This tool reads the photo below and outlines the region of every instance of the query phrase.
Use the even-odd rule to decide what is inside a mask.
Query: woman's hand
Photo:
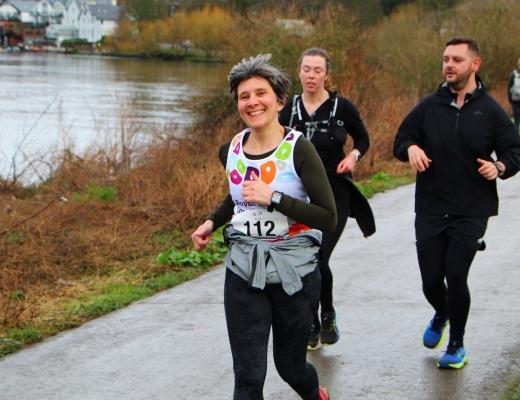
[[[345,173],[351,173],[354,171],[356,164],[357,163],[355,153],[351,152],[338,164],[336,172],[340,174]]]
[[[194,244],[196,250],[199,251],[204,250],[204,249],[212,239],[211,235],[213,231],[214,227],[214,222],[210,220],[207,220],[202,224],[192,233],[191,237]]]
[[[242,191],[242,195],[245,201],[252,202],[264,205],[270,205],[271,201],[271,197],[273,192],[266,183],[261,180],[255,173],[251,173],[251,180],[244,181]]]

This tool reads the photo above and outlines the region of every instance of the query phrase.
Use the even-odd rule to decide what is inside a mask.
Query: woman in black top
[[[303,400],[329,400],[326,388],[320,388],[316,370],[306,359],[311,320],[310,308],[318,301],[320,278],[317,262],[322,231],[333,230],[336,224],[336,214],[333,195],[324,168],[314,147],[300,133],[279,124],[278,115],[286,100],[289,82],[285,75],[268,63],[271,55],[260,55],[243,60],[233,67],[227,78],[240,115],[248,128],[235,135],[230,144],[221,147],[220,158],[225,166],[229,187],[229,195],[191,235],[197,251],[204,249],[211,239],[212,231],[229,221],[224,233],[229,248],[225,261],[224,305],[235,379],[233,400],[262,400],[264,383],[266,375],[268,342],[272,328],[273,358],[279,374]]]
[[[375,229],[372,213],[368,204],[353,184],[351,177],[356,165],[369,148],[369,139],[368,134],[356,108],[350,101],[325,88],[330,72],[330,57],[324,49],[312,48],[304,51],[300,57],[298,69],[303,93],[294,97],[292,102],[288,102],[280,113],[279,120],[282,125],[289,126],[303,133],[314,144],[323,163],[334,194],[337,209],[338,223],[334,232],[324,232],[322,243],[322,256],[319,264],[322,280],[320,303],[321,307],[321,322],[318,316],[319,303],[313,311],[314,319],[308,346],[309,350],[317,349],[321,343],[326,344],[335,344],[339,339],[339,331],[336,324],[336,316],[332,296],[333,278],[329,263],[330,256],[345,227],[348,216],[353,214],[353,208],[357,208],[361,218],[356,217],[365,236],[372,234]],[[345,154],[344,146],[348,134],[352,136],[354,146],[350,153]]]

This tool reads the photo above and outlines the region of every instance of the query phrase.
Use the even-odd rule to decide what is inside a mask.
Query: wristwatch
[[[505,169],[502,163],[498,162],[495,162],[494,164],[498,172],[498,176],[502,176],[505,171]]]
[[[267,211],[271,212],[274,210],[275,206],[279,205],[281,203],[283,195],[283,193],[278,191],[274,191],[272,194],[271,198],[271,202],[267,208]]]

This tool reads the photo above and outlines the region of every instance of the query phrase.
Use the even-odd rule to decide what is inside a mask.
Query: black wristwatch
[[[278,191],[274,191],[272,194],[271,198],[271,202],[267,208],[267,211],[271,212],[274,210],[275,206],[279,205],[281,203],[283,195],[283,193]]]

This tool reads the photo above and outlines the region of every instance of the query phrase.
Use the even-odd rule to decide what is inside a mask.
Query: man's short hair
[[[446,43],[446,47],[452,45],[466,44],[467,45],[469,50],[473,51],[477,56],[480,56],[480,48],[476,40],[470,37],[455,37],[450,40]]]
[[[239,100],[237,90],[240,83],[254,77],[258,77],[267,80],[277,97],[278,101],[285,103],[288,93],[290,85],[290,81],[283,72],[268,63],[271,57],[271,54],[260,54],[254,57],[245,58],[240,62],[233,66],[228,74],[228,78],[230,90],[234,97],[235,101]]]

